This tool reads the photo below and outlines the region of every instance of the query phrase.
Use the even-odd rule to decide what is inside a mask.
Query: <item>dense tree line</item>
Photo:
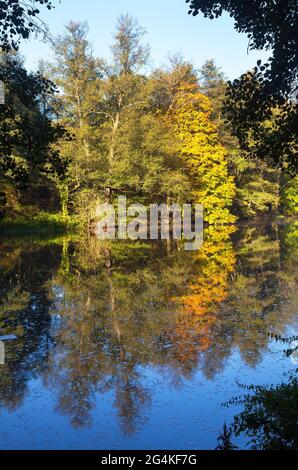
[[[204,204],[206,221],[212,224],[233,223],[237,218],[279,213],[294,214],[297,206],[297,179],[290,178],[280,169],[273,169],[265,159],[257,158],[254,152],[241,148],[226,118],[223,106],[226,99],[227,80],[211,59],[199,71],[181,56],[173,56],[166,67],[148,72],[150,50],[144,39],[145,32],[132,17],[125,15],[119,18],[109,61],[95,57],[88,39],[88,26],[84,23],[69,23],[64,34],[54,41],[54,63],[40,63],[40,71],[35,74],[26,71],[17,52],[2,53],[0,79],[4,82],[6,90],[6,104],[0,107],[0,177],[1,183],[0,212],[3,217],[13,217],[23,212],[33,214],[41,210],[60,211],[65,219],[76,214],[81,222],[88,223],[96,219],[98,205],[104,201],[112,202],[118,194],[126,194],[129,198],[146,204],[158,202],[195,202]],[[249,144],[252,148],[256,144],[252,135]]]

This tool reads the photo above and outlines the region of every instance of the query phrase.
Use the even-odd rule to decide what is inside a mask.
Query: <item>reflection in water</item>
[[[0,411],[24,409],[26,400],[32,393],[32,383],[37,383],[41,394],[49,390],[55,395],[55,409],[50,413],[66,417],[70,426],[65,432],[65,446],[70,428],[80,430],[94,427],[94,419],[107,408],[107,401],[113,399],[108,409],[112,420],[118,419],[121,435],[131,439],[148,426],[158,402],[155,391],[154,379],[163,383],[162,395],[173,388],[179,391],[179,403],[171,404],[172,412],[168,426],[173,426],[177,409],[183,408],[186,398],[184,392],[190,383],[196,396],[200,401],[200,387],[197,381],[198,370],[202,375],[201,381],[214,381],[228,369],[229,361],[238,351],[243,369],[256,368],[268,353],[271,342],[270,334],[283,335],[289,326],[295,327],[297,319],[297,289],[295,263],[297,252],[297,226],[247,227],[234,232],[231,228],[206,230],[204,247],[198,252],[185,252],[182,246],[162,243],[118,242],[103,242],[94,238],[77,241],[66,238],[55,242],[0,241],[0,336],[15,335],[15,340],[5,343],[5,360],[0,366]],[[180,437],[178,430],[171,448],[176,448]],[[17,415],[12,426],[18,426]],[[114,435],[110,448],[117,440]],[[218,396],[218,409],[222,401]]]

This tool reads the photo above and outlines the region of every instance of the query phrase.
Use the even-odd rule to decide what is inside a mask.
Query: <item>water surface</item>
[[[285,354],[285,343],[277,339],[298,335],[297,308],[297,270],[298,226],[293,223],[288,225],[244,226],[234,231],[230,228],[206,230],[204,246],[199,252],[187,252],[173,243],[105,242],[92,238],[66,237],[52,240],[0,239],[0,337],[6,337],[0,344],[0,449],[214,449],[224,423],[231,423],[235,414],[241,412],[241,405],[223,406],[226,401],[242,394],[246,386],[279,384],[284,374],[297,369],[297,355]],[[235,441],[240,448],[245,448],[247,443],[244,435]]]

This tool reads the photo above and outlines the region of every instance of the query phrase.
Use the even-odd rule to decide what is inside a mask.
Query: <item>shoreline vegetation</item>
[[[78,217],[72,216],[66,218],[60,213],[52,213],[42,212],[39,214],[31,217],[21,216],[10,219],[5,219],[0,221],[0,238],[5,239],[6,237],[17,238],[32,238],[43,239],[54,238],[54,239],[68,235],[76,237],[77,236],[83,237],[94,236],[94,234],[91,227],[87,228]],[[223,229],[226,225],[237,229],[244,226],[251,227],[261,225],[276,225],[281,226],[298,222],[298,216],[288,216],[280,214],[280,215],[256,217],[252,218],[240,219],[233,223],[217,226],[217,230]],[[210,227],[210,225],[205,223],[204,228]]]
[[[5,219],[0,222],[0,237],[27,237],[36,236],[45,238],[54,236],[65,235],[82,231],[82,226],[75,217],[70,217],[66,219],[60,214],[52,214],[44,212],[29,218],[24,216],[22,217],[17,217],[13,219]]]

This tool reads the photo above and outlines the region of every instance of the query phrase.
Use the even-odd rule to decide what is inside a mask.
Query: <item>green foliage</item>
[[[51,0],[27,0],[25,3],[20,0],[11,0],[7,1],[1,1],[0,30],[0,48],[8,53],[12,49],[18,50],[20,38],[27,39],[33,32],[38,33],[42,33],[45,37],[48,36],[48,31],[46,26],[42,20],[38,16],[40,12],[38,8],[40,6],[45,6],[50,11],[53,7]]]
[[[250,50],[271,50],[272,56],[267,67],[262,67],[260,71],[265,71],[266,87],[271,95],[281,92],[289,93],[292,89],[293,83],[296,79],[297,67],[297,63],[294,59],[296,55],[297,24],[296,23],[298,9],[296,0],[287,0],[279,2],[255,0],[253,4],[253,8],[250,0],[245,0],[240,2],[237,0],[186,0],[190,5],[190,13],[195,16],[202,12],[204,16],[212,19],[220,17],[226,11],[235,21],[235,28],[238,32],[247,34],[250,40],[249,46]]]
[[[39,73],[27,73],[17,55],[3,55],[0,58],[1,65],[0,78],[5,83],[5,104],[0,106],[0,178],[5,184],[4,192],[8,195],[24,191],[28,194],[42,184],[50,186],[50,181],[54,178],[61,182],[65,177],[68,161],[62,158],[55,145],[62,138],[69,139],[67,132],[63,126],[53,121],[47,104],[49,99],[55,94],[56,88],[53,83],[46,79]],[[8,212],[18,205],[13,203],[13,197],[7,197],[7,206]],[[10,186],[11,190],[6,191]]]
[[[25,216],[19,216],[13,219],[4,220],[0,221],[0,233],[2,237],[18,237],[30,236],[30,237],[38,235],[44,236],[48,236],[75,230],[79,229],[79,221],[74,218],[65,221],[61,214],[52,214],[45,212],[40,212],[39,215],[29,218]]]
[[[281,201],[283,212],[284,213],[289,216],[298,214],[298,176],[291,178],[287,178],[285,175],[282,182],[281,195]]]
[[[11,216],[15,213],[19,211],[20,205],[18,199],[17,192],[15,186],[11,180],[0,173],[0,220],[6,216]]]
[[[200,71],[200,82],[202,90],[210,99],[212,103],[212,119],[218,130],[221,143],[226,148],[228,155],[230,170],[234,176],[236,184],[236,194],[233,207],[234,212],[242,218],[254,217],[263,214],[267,214],[272,215],[278,212],[280,204],[280,186],[279,182],[280,178],[280,174],[276,169],[271,169],[265,161],[258,159],[252,159],[248,154],[243,152],[239,147],[238,141],[232,135],[230,124],[226,121],[223,106],[227,87],[227,83],[222,72],[218,68],[213,60],[209,60],[203,66]]]
[[[252,155],[264,160],[270,158],[273,164],[286,167],[288,171],[297,172],[297,105],[295,105],[295,96],[297,92],[297,69],[296,48],[298,7],[296,0],[288,0],[275,2],[258,0],[253,2],[253,8],[251,1],[225,0],[218,1],[210,0],[186,0],[190,5],[190,13],[195,16],[202,12],[204,16],[212,19],[220,17],[225,10],[235,21],[235,28],[238,32],[247,34],[250,40],[249,48],[259,50],[271,50],[272,54],[267,63],[263,64],[259,59],[253,71],[243,75],[239,79],[229,83],[226,106],[227,114],[235,136],[239,139],[240,146],[245,151],[249,150]],[[274,117],[273,124],[269,130],[265,123]],[[276,108],[280,109],[278,115],[274,116],[273,112]],[[255,144],[251,149],[251,136]]]
[[[0,78],[4,83],[6,91],[5,104],[0,107],[0,144],[1,158],[0,163],[2,171],[8,174],[18,181],[24,181],[34,169],[49,173],[51,172],[63,177],[66,167],[65,162],[60,159],[59,153],[51,147],[59,139],[65,135],[65,129],[61,126],[56,124],[50,119],[47,108],[42,106],[47,98],[55,93],[56,89],[53,83],[42,77],[39,73],[33,74],[26,71],[17,56],[11,55],[3,55],[0,57],[1,63]]]
[[[298,416],[298,376],[294,373],[283,383],[277,386],[266,387],[262,386],[254,387],[254,394],[245,396],[242,402],[244,406],[244,411],[235,417],[233,425],[234,433],[238,436],[243,433],[248,439],[252,449],[259,450],[298,450],[297,424]]]
[[[101,96],[101,74],[99,66],[99,61],[94,58],[90,44],[86,39],[88,28],[86,24],[80,24],[71,22],[66,29],[66,34],[57,39],[54,46],[55,58],[55,64],[45,67],[47,72],[60,88],[62,92],[51,102],[53,111],[59,118],[59,122],[66,126],[73,139],[64,139],[60,141],[59,149],[65,160],[70,162],[65,180],[58,184],[64,216],[68,215],[69,210],[73,213],[80,213],[83,218],[87,217],[94,204],[94,194],[100,190],[106,171],[106,166],[101,154],[102,139],[100,134],[101,124],[103,117],[100,106]]]
[[[261,161],[256,162],[248,158],[243,158],[239,157],[236,161],[236,169],[237,173],[236,186],[237,186],[235,204],[235,211],[245,218],[254,217],[262,215],[273,215],[277,214],[280,206],[280,194],[279,175],[265,163]]]
[[[254,158],[258,158],[265,161],[269,161],[273,166],[277,166],[286,170],[291,173],[295,173],[298,167],[297,114],[297,105],[293,102],[280,96],[266,96],[266,85],[262,77],[262,73],[257,68],[242,75],[239,80],[235,80],[233,84],[229,82],[224,110],[233,130],[233,135],[238,138],[241,149]]]
[[[112,49],[113,56],[110,63],[94,58],[87,38],[87,27],[83,24],[70,24],[64,37],[58,38],[55,47],[56,63],[48,68],[48,72],[62,90],[61,96],[53,102],[53,106],[61,121],[75,136],[75,141],[60,144],[63,157],[71,161],[67,177],[61,186],[60,192],[66,200],[67,210],[77,213],[88,222],[96,217],[96,208],[98,204],[120,193],[124,193],[132,198],[136,196],[143,201],[148,200],[165,202],[169,196],[185,198],[189,183],[184,173],[185,166],[178,158],[170,128],[161,117],[156,95],[157,85],[154,78],[142,76],[141,71],[148,61],[149,48],[141,42],[145,33],[135,20],[125,15],[119,19]]]
[[[218,445],[215,450],[224,451],[230,451],[235,450],[238,448],[232,443],[231,438],[233,433],[232,429],[227,427],[226,423],[225,423],[222,431],[218,438]]]
[[[0,107],[0,217],[12,218],[24,215],[35,217],[40,210],[54,213],[60,210],[65,224],[71,215],[78,217],[84,226],[92,226],[96,220],[99,203],[113,201],[120,194],[125,194],[129,200],[146,204],[156,202],[195,202],[204,204],[206,220],[210,223],[231,223],[238,217],[254,217],[263,214],[275,214],[282,208],[286,214],[295,214],[297,187],[277,171],[270,169],[264,159],[251,159],[250,150],[259,145],[258,139],[276,149],[277,145],[270,140],[276,129],[273,121],[266,119],[257,136],[250,132],[246,136],[250,148],[242,152],[222,109],[228,82],[213,60],[205,62],[198,77],[193,65],[177,55],[170,58],[170,64],[149,74],[144,72],[149,60],[149,48],[144,41],[145,32],[132,17],[124,15],[118,19],[110,62],[95,57],[89,40],[87,23],[69,23],[64,34],[54,41],[54,62],[50,64],[41,63],[39,74],[28,73],[15,53],[1,56],[3,66],[0,75],[6,86],[6,104]],[[277,120],[281,119],[280,107],[271,112]]]

